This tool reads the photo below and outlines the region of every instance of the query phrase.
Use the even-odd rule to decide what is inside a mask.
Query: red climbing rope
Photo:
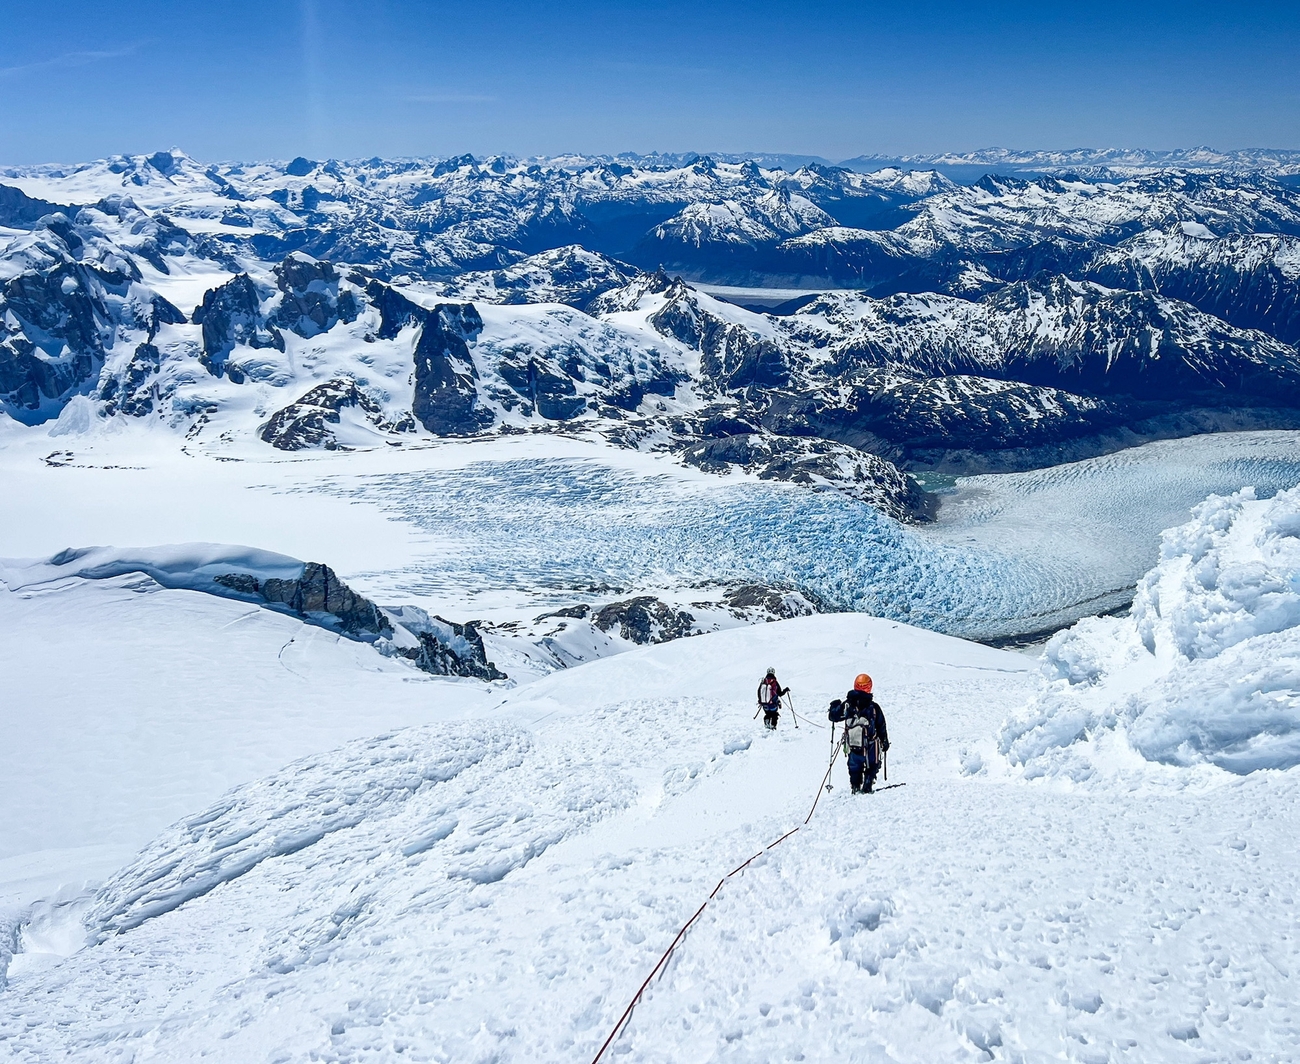
[[[740,872],[752,862],[799,830],[797,826],[749,858],[721,879],[705,901],[682,927],[631,1000],[591,1063],[597,1064],[624,1026],[643,993],[665,964],[673,951],[710,902],[715,897],[727,880]]]
[[[705,901],[682,927],[637,991],[593,1059],[592,1064],[599,1064],[601,1058],[623,1028],[644,992],[656,976],[663,968],[673,951],[683,939],[686,933],[721,889],[727,880],[739,873],[755,860],[801,829],[797,826],[743,862],[721,879]],[[804,826],[810,821],[815,810],[823,788],[828,780],[839,750],[836,745],[825,776],[819,788],[811,810],[805,820]]]
[[[805,820],[805,825],[810,821],[813,814],[814,814],[822,792],[827,789],[827,786],[833,766],[840,752],[840,746],[835,743],[835,735],[833,727],[831,736],[832,746],[832,755],[825,775],[816,793],[813,804],[808,815]]]

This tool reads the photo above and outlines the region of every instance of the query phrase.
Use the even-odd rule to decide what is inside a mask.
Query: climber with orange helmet
[[[844,699],[832,701],[828,715],[829,720],[844,723],[843,745],[847,758],[852,793],[872,793],[881,762],[881,753],[889,748],[886,722],[882,709],[872,696],[873,683],[869,674],[863,673],[856,677],[853,690],[849,691]]]

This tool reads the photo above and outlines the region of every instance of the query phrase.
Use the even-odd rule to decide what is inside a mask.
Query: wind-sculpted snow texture
[[[1023,658],[864,617],[816,617],[667,643],[564,671],[519,691],[486,718],[407,728],[306,758],[224,797],[166,830],[96,893],[85,916],[86,945],[42,969],[18,954],[0,1008],[0,1051],[16,1061],[265,1061],[316,1057],[341,1062],[590,1060],[647,971],[723,875],[803,820],[827,762],[826,732],[807,726],[766,735],[752,718],[752,679],[771,658],[805,703],[818,706],[869,665],[890,715],[891,778],[908,786],[869,797],[849,795],[840,765],[810,824],[725,883],[612,1047],[616,1059],[646,1063],[699,1059],[1024,1060],[1181,1062],[1251,1058],[1282,1064],[1300,1041],[1300,1020],[1287,973],[1297,964],[1292,839],[1296,826],[1294,773],[1221,774],[1201,788],[1049,788],[959,772],[958,750],[990,734],[1003,710],[1032,690]]]
[[[1159,564],[1140,581],[1129,616],[1087,619],[1052,639],[1043,657],[1052,685],[1028,710],[1003,729],[1000,749],[1029,775],[1060,773],[1084,779],[1102,767],[1115,772],[1127,766],[1126,748],[1152,761],[1177,766],[1213,765],[1238,773],[1300,766],[1300,591],[1300,487],[1263,501],[1249,488],[1228,497],[1212,496],[1195,509],[1193,520],[1163,534]]]
[[[367,739],[335,754],[309,758],[289,766],[282,775],[238,789],[214,807],[182,821],[99,891],[85,923],[100,940],[111,934],[128,931],[254,871],[259,866],[313,847],[312,857],[320,858],[319,844],[336,833],[352,831],[362,825],[392,836],[393,821],[425,824],[419,836],[405,839],[399,849],[404,858],[427,852],[454,833],[460,818],[455,816],[476,779],[488,772],[503,772],[520,766],[529,744],[496,727],[464,726]],[[486,851],[478,845],[446,847],[459,854],[473,854],[451,877],[490,883],[544,850],[553,839],[529,839],[523,848],[511,854],[498,837]],[[448,801],[446,783],[455,783],[458,801]],[[557,796],[562,806],[576,795]]]

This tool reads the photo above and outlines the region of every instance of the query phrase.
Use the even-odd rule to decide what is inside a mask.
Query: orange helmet
[[[855,680],[854,685],[855,690],[871,694],[873,686],[872,678],[867,674],[863,673],[858,675]]]

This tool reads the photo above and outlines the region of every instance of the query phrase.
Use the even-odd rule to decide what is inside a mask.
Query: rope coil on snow
[[[840,748],[833,743],[835,733],[832,728],[833,753],[825,775],[819,787],[812,806],[803,824],[793,828],[743,862],[721,879],[706,899],[680,930],[636,992],[593,1059],[592,1064],[598,1064],[604,1054],[624,1027],[648,986],[663,969],[674,949],[680,944],[687,932],[722,888],[726,881],[742,871],[755,860],[781,843],[809,823],[831,772]]]

